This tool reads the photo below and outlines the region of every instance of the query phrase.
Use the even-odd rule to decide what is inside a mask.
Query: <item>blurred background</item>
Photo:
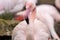
[[[38,0],[38,4],[54,4],[54,1],[56,0]]]
[[[13,14],[9,13],[5,13],[1,15],[0,16],[0,36],[5,36],[3,35],[11,36],[11,33],[13,29],[20,21],[17,21],[13,19]],[[49,4],[54,5],[54,1],[56,0],[38,0],[38,1],[37,5],[42,4]],[[55,23],[55,29],[59,36],[60,36],[60,29],[59,31],[60,27],[60,24],[59,23]]]

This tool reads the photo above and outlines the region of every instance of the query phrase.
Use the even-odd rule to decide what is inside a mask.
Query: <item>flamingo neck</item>
[[[34,22],[34,21],[36,17],[36,9],[35,9],[31,12],[30,13],[29,17],[28,15],[29,20],[29,24],[30,22]]]
[[[25,19],[26,18],[27,18],[30,13],[30,9],[26,9]]]
[[[36,17],[36,9],[32,10],[34,11],[28,11],[26,17],[26,19],[25,19],[27,23],[28,24],[29,24],[33,23]]]

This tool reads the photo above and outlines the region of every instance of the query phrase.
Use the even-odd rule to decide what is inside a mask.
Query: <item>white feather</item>
[[[46,40],[48,40],[49,36],[50,38],[50,33],[48,28],[45,24],[40,21],[36,19],[35,19],[33,23],[28,25],[27,26],[26,21],[23,21],[16,26],[13,31],[12,35],[12,39],[17,40],[26,40],[29,34],[30,36],[31,34],[32,39],[37,40],[43,40],[41,39]]]
[[[41,21],[46,25],[47,25],[53,37],[54,38],[60,39],[59,38],[56,32],[55,33],[54,24],[54,18],[56,21],[60,21],[60,14],[59,13],[54,6],[50,5],[39,5],[38,7],[37,5],[36,12],[36,18]]]

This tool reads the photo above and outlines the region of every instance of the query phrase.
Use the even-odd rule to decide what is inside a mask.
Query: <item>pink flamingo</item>
[[[36,13],[35,15],[36,11],[33,12],[31,12],[28,17],[29,21],[29,24],[27,24],[25,20],[21,22],[17,25],[16,26],[12,32],[12,40],[51,40],[51,38],[48,26],[46,25],[41,21],[37,19],[36,18]],[[49,17],[50,17],[50,16],[49,15]]]
[[[60,20],[60,15],[58,11],[57,12],[56,8],[50,5],[39,5],[41,6],[37,6],[36,11],[36,18],[41,21],[48,26],[49,29],[51,33],[53,38],[56,39],[60,40],[59,39],[59,38],[57,34],[54,29],[54,19],[59,22]],[[20,15],[24,15],[24,11],[23,14]],[[19,14],[18,12],[17,16]]]

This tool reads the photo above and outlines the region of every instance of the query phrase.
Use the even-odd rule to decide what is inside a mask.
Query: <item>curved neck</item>
[[[30,13],[28,17],[29,19],[29,22],[33,22],[35,20],[36,16],[36,9],[35,9],[31,12]]]
[[[27,24],[29,24],[33,23],[36,17],[36,10],[35,8],[32,12],[28,13],[25,20],[26,20]]]

